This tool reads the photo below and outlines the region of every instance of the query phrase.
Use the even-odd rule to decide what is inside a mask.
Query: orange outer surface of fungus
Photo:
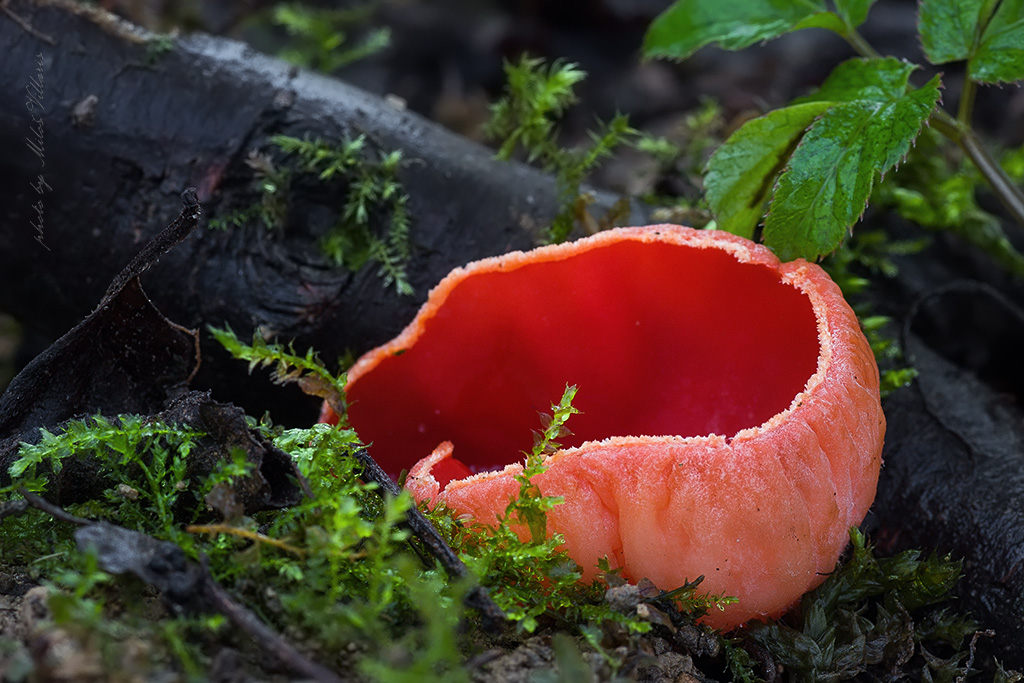
[[[418,498],[492,524],[518,490],[517,475],[544,413],[570,383],[579,387],[574,405],[582,411],[567,423],[574,434],[547,461],[547,470],[534,479],[544,495],[565,497],[548,515],[548,530],[562,534],[569,554],[591,579],[602,556],[632,581],[646,577],[665,590],[704,575],[703,590],[738,597],[738,602],[704,617],[707,624],[727,630],[751,619],[777,617],[831,572],[848,539],[848,528],[861,522],[875,496],[885,427],[876,362],[854,314],[824,270],[802,259],[782,264],[769,249],[724,232],[659,225],[611,230],[574,242],[482,260],[454,270],[436,286],[415,319],[396,339],[362,357],[348,375],[349,420],[384,468],[394,475],[413,464],[405,486]]]

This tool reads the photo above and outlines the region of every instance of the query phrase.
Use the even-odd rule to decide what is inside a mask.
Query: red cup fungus
[[[485,259],[456,269],[438,284],[414,320],[396,339],[364,355],[348,374],[349,419],[378,462],[393,475],[412,466],[405,486],[418,498],[492,524],[520,488],[515,479],[543,413],[570,383],[579,387],[574,406],[582,411],[567,423],[573,434],[546,460],[547,470],[534,479],[543,494],[565,497],[548,515],[548,531],[562,533],[569,554],[592,579],[603,556],[629,580],[648,578],[665,590],[704,575],[703,590],[738,597],[738,602],[703,618],[711,626],[728,630],[750,619],[777,617],[831,572],[848,539],[848,528],[861,522],[875,495],[885,427],[876,361],[852,311],[824,270],[801,259],[782,264],[768,248],[723,232],[659,225],[606,231],[578,241]]]

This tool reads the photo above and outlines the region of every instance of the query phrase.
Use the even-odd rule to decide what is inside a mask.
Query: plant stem
[[[857,32],[853,26],[848,28],[845,38],[858,54],[866,58],[873,59],[881,58],[881,54]]]
[[[991,156],[969,126],[954,118],[940,107],[931,119],[937,130],[958,144],[979,170],[1010,214],[1017,223],[1024,227],[1024,192],[1013,183],[1002,168]]]
[[[965,77],[960,96],[958,107],[957,119],[963,126],[968,127],[971,125],[971,120],[974,106],[976,90],[976,85],[974,81],[965,75]]]

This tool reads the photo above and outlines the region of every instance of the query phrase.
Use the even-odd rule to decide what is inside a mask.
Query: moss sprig
[[[379,264],[378,272],[386,286],[394,285],[399,294],[410,295],[414,292],[406,276],[405,266],[410,256],[408,198],[398,178],[403,159],[402,151],[377,152],[375,157],[366,155],[367,139],[362,135],[333,146],[319,139],[313,140],[277,135],[270,140],[286,153],[297,155],[303,171],[314,174],[324,183],[341,176],[347,183],[346,200],[342,206],[338,223],[322,240],[321,246],[334,263],[356,271],[371,259]],[[372,221],[379,214],[388,227],[383,237],[371,229]]]
[[[327,401],[339,416],[345,415],[345,391],[346,378],[344,374],[336,374],[329,371],[312,348],[308,349],[304,355],[297,355],[292,345],[285,346],[277,343],[268,343],[258,329],[254,331],[251,344],[246,344],[239,339],[229,325],[223,328],[209,327],[210,333],[234,358],[249,362],[249,372],[256,368],[271,367],[271,380],[278,384],[296,383],[304,393],[322,398]]]
[[[387,288],[393,286],[400,295],[411,295],[414,291],[407,277],[406,267],[411,257],[409,199],[398,176],[405,160],[400,150],[370,150],[366,136],[362,135],[332,143],[323,140],[277,135],[271,138],[272,144],[287,156],[285,160],[276,161],[268,154],[252,154],[246,162],[254,172],[259,202],[210,221],[213,229],[239,228],[257,222],[271,229],[282,229],[287,222],[290,196],[296,181],[303,176],[312,176],[317,183],[329,184],[344,200],[339,207],[335,223],[320,239],[320,249],[334,265],[356,271],[371,262],[378,265],[377,273]],[[294,157],[294,167],[287,165],[287,157]]]
[[[534,447],[528,455],[522,471],[514,477],[520,486],[518,497],[510,502],[505,512],[506,518],[514,520],[526,525],[534,543],[542,543],[547,537],[547,511],[564,501],[563,497],[543,496],[534,479],[547,469],[545,458],[556,451],[561,445],[554,440],[572,434],[566,425],[570,417],[580,412],[571,404],[577,392],[577,386],[567,386],[558,404],[552,404],[552,414],[541,414],[543,431],[534,433]]]
[[[587,75],[576,64],[557,60],[548,64],[542,59],[523,56],[517,63],[505,63],[507,83],[505,94],[491,108],[491,118],[485,128],[485,136],[501,142],[496,154],[499,159],[509,160],[519,148],[529,162],[534,162],[555,175],[558,188],[559,210],[548,231],[548,241],[555,243],[564,241],[572,231],[582,183],[603,158],[610,156],[617,147],[628,142],[638,134],[630,125],[627,115],[618,114],[608,122],[599,122],[598,130],[590,132],[591,145],[568,150],[559,144],[556,123],[570,105],[576,102],[575,88]],[[592,219],[583,221],[584,225],[601,223]]]
[[[372,17],[372,3],[357,7],[338,9],[314,8],[298,2],[277,3],[271,10],[271,22],[285,29],[290,39],[278,52],[281,58],[303,67],[315,69],[325,73],[331,73],[347,65],[377,53],[386,48],[390,43],[390,28],[380,27],[364,30]],[[357,40],[351,40],[350,35],[355,30],[366,34]]]

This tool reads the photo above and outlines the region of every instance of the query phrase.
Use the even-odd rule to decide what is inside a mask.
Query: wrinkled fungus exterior
[[[418,498],[492,524],[520,487],[515,480],[540,419],[569,383],[580,387],[574,405],[582,411],[568,422],[573,434],[547,461],[548,470],[535,479],[543,494],[565,497],[548,515],[548,531],[562,533],[568,552],[591,579],[602,556],[632,581],[646,577],[665,590],[704,575],[703,590],[738,597],[738,602],[704,617],[707,624],[727,630],[751,619],[777,617],[833,570],[852,527],[861,522],[874,498],[886,423],[880,406],[878,368],[856,318],[837,287],[818,266],[801,260],[782,264],[768,248],[726,233],[660,225],[607,231],[581,240],[483,260],[453,271],[432,292],[414,321],[393,341],[363,356],[348,374],[349,419],[378,461],[393,474],[411,467],[405,486]]]

